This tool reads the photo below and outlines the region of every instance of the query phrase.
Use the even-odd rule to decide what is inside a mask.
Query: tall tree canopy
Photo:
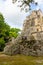
[[[11,37],[17,38],[16,37],[20,34],[18,32],[21,30],[17,28],[10,28],[10,27],[7,23],[6,24],[3,16],[0,12],[0,50],[1,52],[4,48],[5,47],[5,43],[7,43]]]
[[[2,51],[5,45],[5,42],[9,41],[8,40],[10,28],[11,27],[7,24],[6,24],[3,16],[0,12],[0,50]]]
[[[21,11],[23,9],[23,11],[25,7],[25,11],[31,10],[31,5],[32,3],[36,5],[37,5],[37,1],[36,3],[35,0],[12,0],[12,3],[14,3],[18,1],[19,4],[21,1],[21,5],[18,5],[21,7]],[[28,9],[27,7],[28,5]],[[23,7],[24,8],[22,8],[22,7]]]
[[[11,28],[10,33],[11,36],[15,38],[19,35],[19,33],[21,30],[17,28]]]

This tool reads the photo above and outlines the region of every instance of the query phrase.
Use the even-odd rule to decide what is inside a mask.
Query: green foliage
[[[20,29],[16,28],[11,28],[10,32],[10,36],[14,37],[15,38],[19,35]]]
[[[10,28],[10,27],[7,23],[6,24],[3,16],[0,12],[0,50],[1,52],[4,48],[5,47],[5,43],[7,43],[11,37],[12,37],[16,38],[19,34],[18,31],[19,33],[20,29],[14,28]]]
[[[4,22],[4,19],[1,13],[0,14],[0,21],[3,22]]]
[[[6,42],[8,41],[10,36],[9,37],[10,26],[9,25],[5,23],[3,15],[0,13],[0,51],[2,51],[4,49],[5,43]]]
[[[0,38],[0,51],[2,51],[5,45],[5,42],[3,38]]]
[[[11,32],[16,32],[17,34],[20,30],[21,29],[15,28],[11,28]]]

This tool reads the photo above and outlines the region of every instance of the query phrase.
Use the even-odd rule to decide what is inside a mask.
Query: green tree
[[[8,41],[10,36],[9,37],[10,26],[7,24],[6,24],[3,16],[0,12],[0,50],[3,50],[4,47],[6,42]]]
[[[0,51],[3,51],[5,44],[5,42],[3,38],[0,38]]]
[[[17,28],[11,28],[10,32],[10,36],[11,36],[15,38],[19,35],[19,33],[21,30]]]
[[[7,23],[6,24],[3,16],[0,12],[0,50],[3,50],[5,46],[5,42],[6,44],[12,36],[13,37],[15,38],[19,35],[20,29],[16,28],[10,28],[10,27]]]

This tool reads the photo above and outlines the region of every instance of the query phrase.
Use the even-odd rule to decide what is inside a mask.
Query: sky
[[[22,29],[24,21],[23,23],[24,19],[25,21],[26,15],[27,17],[30,13],[31,12],[25,13],[25,11],[22,11],[22,13],[19,7],[17,7],[18,3],[17,1],[15,4],[12,4],[12,0],[0,0],[0,11],[3,15],[5,19],[5,20],[10,26],[16,28],[14,27]],[[38,6],[35,6],[35,4],[32,4],[31,8],[33,9],[31,10],[36,10],[41,9],[43,12],[43,0],[36,0],[34,1],[38,2]]]

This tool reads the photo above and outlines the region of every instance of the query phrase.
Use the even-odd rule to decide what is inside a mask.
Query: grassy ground
[[[1,53],[0,54],[0,65],[43,65],[43,57],[39,57],[27,56],[21,55],[9,56],[5,55]]]

